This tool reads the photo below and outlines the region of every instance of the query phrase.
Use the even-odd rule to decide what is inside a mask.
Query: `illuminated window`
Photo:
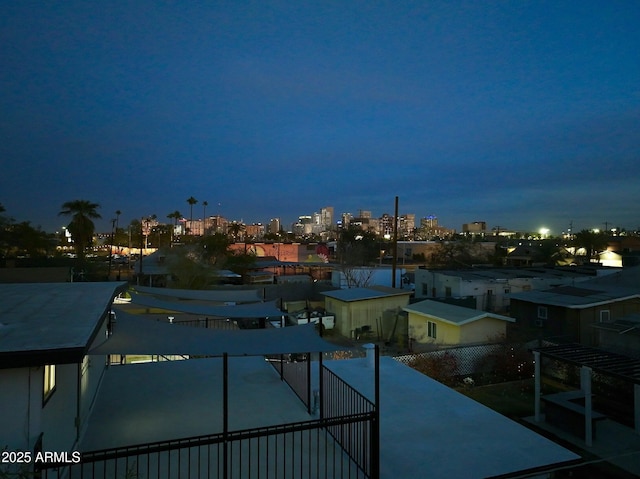
[[[437,326],[435,322],[428,321],[427,323],[428,331],[428,337],[435,339],[436,339]]]
[[[56,369],[55,365],[45,365],[44,370],[44,375],[43,398],[43,402],[47,401],[55,391],[56,383]]]

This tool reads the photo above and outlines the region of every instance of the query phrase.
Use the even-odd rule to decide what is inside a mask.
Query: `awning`
[[[275,306],[276,301],[227,306],[214,306],[199,304],[176,300],[175,301],[158,299],[152,296],[131,293],[132,303],[148,307],[163,309],[173,311],[189,313],[211,317],[230,318],[257,318],[280,317],[285,314]]]
[[[113,334],[102,343],[90,349],[89,354],[96,355],[121,354],[130,355],[194,355],[221,356],[225,353],[231,356],[256,356],[276,354],[326,352],[347,349],[325,341],[319,337],[313,324],[278,328],[242,330],[225,330],[201,328],[155,321],[124,313],[119,312],[113,328]]]
[[[135,291],[145,294],[183,299],[202,300],[218,302],[227,302],[248,303],[261,301],[258,290],[254,289],[244,290],[233,289],[225,290],[194,290],[163,288],[138,286],[134,286]]]

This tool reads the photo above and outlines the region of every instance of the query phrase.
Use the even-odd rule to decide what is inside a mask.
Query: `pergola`
[[[634,396],[634,424],[636,433],[640,434],[640,359],[630,357],[596,348],[575,344],[567,344],[533,348],[535,362],[535,422],[541,422],[541,360],[546,358],[575,366],[580,369],[580,399],[584,399],[585,435],[585,442],[591,447],[593,439],[592,420],[593,419],[591,381],[593,373],[616,378],[626,383],[633,384]]]

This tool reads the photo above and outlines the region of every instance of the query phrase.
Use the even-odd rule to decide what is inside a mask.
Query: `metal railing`
[[[311,388],[311,369],[310,354],[300,355],[301,354],[292,355],[288,354],[268,357],[267,359],[277,371],[280,376],[281,380],[285,381],[307,408],[310,415],[313,411]]]
[[[365,479],[371,477],[367,472],[341,445],[330,431],[347,430],[367,430],[371,417],[365,414],[354,415],[223,433],[84,453],[78,464],[41,464],[38,469],[44,479],[66,477],[70,479],[87,478],[97,479],[126,478],[164,479],[181,478],[223,478],[227,479],[246,478],[344,478]]]
[[[350,458],[361,467],[366,477],[377,477],[377,470],[379,435],[378,423],[379,419],[376,405],[326,367],[322,365],[321,372],[321,387],[320,414],[322,418],[359,417],[367,417],[368,421],[356,422],[344,422],[328,426],[327,430]]]
[[[110,478],[137,479],[203,478],[230,479],[250,478],[317,479],[328,478],[379,479],[379,412],[376,406],[379,395],[379,371],[376,367],[375,402],[370,401],[322,364],[321,355],[319,363],[319,418],[314,420],[230,432],[227,427],[227,358],[225,354],[224,402],[223,407],[224,425],[222,433],[82,453],[78,464],[38,464],[37,472],[45,479],[66,477],[70,479],[85,478],[105,479]],[[307,390],[298,395],[307,399],[306,405],[311,409],[311,378],[310,355],[306,355],[304,362],[272,362],[285,381],[292,381],[294,390]]]
[[[166,322],[170,322],[173,324],[211,329],[234,330],[239,329],[236,321],[224,318],[214,318],[204,317],[206,318],[187,319],[177,318],[171,321],[168,319],[160,318],[156,318],[156,321]]]

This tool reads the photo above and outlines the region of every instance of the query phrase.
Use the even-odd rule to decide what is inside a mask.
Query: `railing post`
[[[323,357],[323,353],[319,353],[319,368],[318,366],[319,374],[319,416],[320,420],[324,419],[324,374]]]
[[[380,471],[380,410],[380,373],[379,369],[380,365],[380,352],[379,347],[376,343],[375,348],[375,363],[374,380],[375,386],[374,417],[371,432],[371,440],[370,463],[371,479],[379,479]]]
[[[284,355],[282,354],[280,354],[280,378],[282,382],[284,379]]]
[[[223,463],[223,478],[228,479],[228,391],[228,354],[224,352],[223,357],[223,456],[224,454]]]
[[[307,391],[307,404],[308,412],[311,416],[312,410],[312,399],[311,376],[311,354],[310,351],[307,355],[306,373]]]

